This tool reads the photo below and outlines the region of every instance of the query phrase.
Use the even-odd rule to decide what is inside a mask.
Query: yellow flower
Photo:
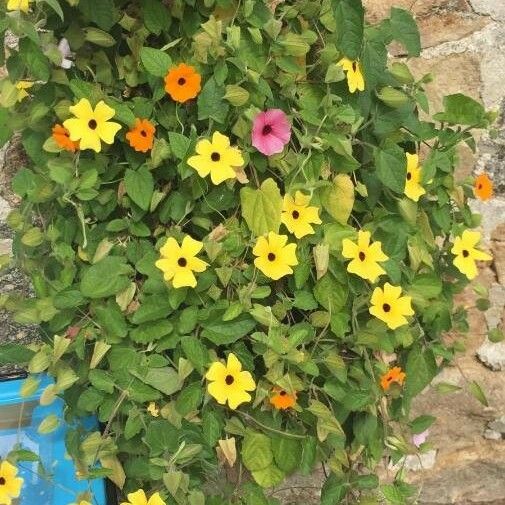
[[[423,187],[420,183],[421,175],[421,171],[422,167],[419,166],[419,158],[417,154],[406,153],[407,161],[407,170],[404,194],[413,201],[417,202],[422,195],[426,193],[425,189]]]
[[[347,79],[349,90],[352,94],[357,90],[364,91],[365,87],[365,83],[362,71],[360,62],[355,60],[351,60],[345,57],[338,62],[338,63],[343,69],[347,74]]]
[[[367,231],[360,231],[358,233],[357,244],[346,238],[342,242],[343,247],[342,254],[345,258],[353,260],[347,265],[347,271],[355,274],[374,283],[379,276],[386,273],[384,269],[378,264],[389,259],[383,252],[381,246],[381,242],[377,241],[370,244],[371,233]]]
[[[456,256],[453,261],[454,266],[470,280],[476,277],[478,272],[475,261],[480,260],[487,261],[492,259],[492,256],[474,247],[481,241],[481,233],[472,231],[465,230],[461,236],[455,238],[451,252]]]
[[[7,10],[11,11],[18,10],[28,14],[29,11],[29,4],[30,0],[8,0],[7,6]]]
[[[131,493],[127,495],[128,502],[123,502],[119,505],[166,505],[165,501],[161,498],[158,492],[154,493],[148,500],[145,493],[141,488],[137,492]]]
[[[286,226],[290,233],[292,233],[299,239],[307,235],[315,233],[311,224],[321,224],[318,207],[313,206],[309,206],[311,197],[297,190],[294,198],[290,195],[286,194],[284,197],[281,218],[282,223]]]
[[[398,286],[393,286],[386,282],[383,289],[379,287],[375,288],[372,295],[371,300],[372,305],[369,309],[370,314],[385,322],[390,329],[395,329],[403,325],[409,324],[405,316],[410,316],[415,314],[411,306],[411,296],[401,296],[402,289]]]
[[[242,371],[242,365],[236,356],[232,353],[229,353],[226,366],[220,362],[213,362],[205,376],[209,383],[207,388],[210,395],[216,399],[219,404],[224,405],[227,401],[230,409],[235,410],[240,404],[251,401],[251,396],[247,391],[254,391],[256,387],[255,381],[249,371]]]
[[[208,265],[206,262],[195,257],[203,247],[203,243],[195,240],[189,236],[185,236],[180,247],[174,238],[170,237],[160,250],[162,258],[156,261],[156,266],[163,271],[165,281],[172,281],[173,288],[187,287],[196,287],[197,282],[193,272],[201,272],[205,271]]]
[[[286,275],[294,273],[291,267],[299,264],[296,255],[296,244],[287,244],[288,237],[285,235],[279,235],[273,232],[269,232],[268,237],[259,237],[253,250],[253,254],[257,257],[254,262],[255,266],[264,274],[272,279],[277,280]]]
[[[33,82],[27,81],[18,81],[15,86],[18,91],[17,96],[17,101],[20,102],[25,98],[29,96],[28,92],[26,90],[31,88],[34,84]]]
[[[200,140],[196,146],[196,154],[188,159],[187,163],[197,171],[199,176],[203,178],[210,174],[212,183],[216,185],[228,179],[236,178],[236,172],[234,168],[240,168],[244,163],[242,155],[238,148],[230,146],[230,141],[228,137],[218,132],[214,132],[212,138],[212,142],[207,139]]]
[[[0,505],[11,505],[13,499],[18,498],[24,481],[21,477],[16,477],[18,469],[7,461],[5,460],[0,463]]]
[[[155,417],[159,417],[160,410],[157,406],[155,402],[150,402],[147,408],[147,412],[152,415],[151,416]]]
[[[97,152],[101,152],[101,140],[107,144],[113,144],[115,135],[120,130],[121,125],[117,123],[109,121],[115,114],[115,110],[110,107],[101,100],[96,106],[94,111],[88,99],[82,99],[75,105],[69,107],[70,112],[77,117],[68,119],[63,123],[65,128],[70,132],[70,139],[73,141],[80,141],[80,150],[91,149]]]

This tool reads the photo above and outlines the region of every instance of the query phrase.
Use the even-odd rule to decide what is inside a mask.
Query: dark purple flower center
[[[467,250],[463,250],[462,253],[463,257],[465,257],[465,258],[469,256],[469,251]]]
[[[406,178],[407,180],[411,180],[412,176],[411,172],[408,172]]]
[[[233,384],[234,380],[234,377],[231,375],[227,375],[225,379],[225,383],[228,385],[229,385]]]
[[[143,137],[147,137],[147,134],[145,130],[141,130],[140,133],[141,136]]]
[[[211,159],[213,162],[217,162],[220,161],[221,157],[220,153],[216,152],[213,152],[211,155]]]
[[[297,210],[293,210],[292,213],[293,220],[294,219],[298,219],[300,216],[299,212]]]
[[[285,396],[287,394],[286,391],[282,390],[283,391],[280,391],[279,395],[281,396]]]
[[[97,128],[97,124],[96,120],[92,119],[88,122],[88,127],[93,130],[95,130]]]
[[[0,477],[0,485],[5,485],[6,481],[4,477]]]
[[[178,82],[179,85],[182,86],[186,84],[186,79],[184,77],[180,77],[177,82]]]
[[[182,257],[178,259],[178,265],[181,267],[186,267],[187,265],[187,260],[183,257]]]
[[[355,73],[357,69],[357,63],[358,62],[354,61],[352,63],[352,69]]]
[[[390,311],[391,310],[391,306],[389,304],[385,303],[383,305],[383,309],[386,313]]]
[[[270,252],[267,257],[268,257],[268,260],[272,262],[275,261],[276,257],[276,255],[274,253]]]
[[[266,136],[272,133],[272,126],[268,124],[267,124],[263,127],[262,132],[262,134]]]
[[[365,253],[361,251],[360,251],[358,256],[360,257],[358,258],[362,261],[364,261],[366,257]]]

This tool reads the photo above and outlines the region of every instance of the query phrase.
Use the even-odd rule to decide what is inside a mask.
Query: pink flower
[[[286,144],[290,141],[291,135],[291,126],[285,113],[279,109],[270,109],[264,112],[260,112],[254,119],[252,133],[252,143],[255,148],[263,154],[268,156],[282,152]]]
[[[425,430],[424,432],[418,434],[414,434],[412,437],[412,443],[417,447],[421,447],[419,446],[426,442],[429,432],[429,430]]]

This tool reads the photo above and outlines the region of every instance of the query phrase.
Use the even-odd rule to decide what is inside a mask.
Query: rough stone
[[[502,224],[495,229],[492,234],[491,239],[491,247],[493,255],[494,261],[494,267],[499,281],[502,286],[505,286],[505,224]]]
[[[501,440],[502,438],[502,434],[499,432],[495,431],[491,429],[486,429],[483,435],[485,439],[490,440]]]
[[[505,21],[505,3],[501,0],[470,0],[472,6],[475,12],[486,15],[488,15],[495,20],[500,21]]]
[[[436,462],[437,450],[433,449],[425,453],[417,455],[410,455],[406,457],[404,462],[405,466],[405,469],[414,472],[424,471],[433,468]]]
[[[12,240],[10,239],[0,239],[0,256],[3,255],[11,255],[12,253]]]
[[[0,221],[5,221],[7,216],[11,209],[7,201],[0,197]]]
[[[499,371],[505,370],[505,343],[501,342],[495,343],[486,340],[477,352],[478,359],[492,370]]]
[[[480,67],[478,59],[473,54],[456,54],[448,56],[441,56],[428,59],[416,59],[411,61],[409,65],[416,78],[419,78],[430,72],[434,77],[434,81],[426,85],[426,89],[430,105],[430,113],[434,113],[443,110],[442,101],[444,96],[454,93],[463,93],[479,100],[480,96],[479,90],[480,84]]]
[[[422,0],[418,1],[408,0],[383,0],[379,2],[375,0],[365,0],[364,4],[367,11],[368,22],[375,23],[389,15],[391,7],[400,7],[411,11],[416,18],[421,35],[422,48],[432,47],[444,42],[459,40],[484,27],[489,22],[487,18],[476,14],[466,0]]]
[[[501,416],[501,417],[489,423],[488,427],[492,430],[499,432],[501,434],[505,434],[505,416]]]

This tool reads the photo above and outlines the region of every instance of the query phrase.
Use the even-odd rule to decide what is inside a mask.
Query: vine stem
[[[252,421],[262,428],[268,431],[284,436],[288,438],[304,439],[307,437],[304,435],[299,435],[297,434],[280,431],[263,424],[257,420],[252,416],[243,412],[237,411],[238,414],[246,418],[247,419]]]

